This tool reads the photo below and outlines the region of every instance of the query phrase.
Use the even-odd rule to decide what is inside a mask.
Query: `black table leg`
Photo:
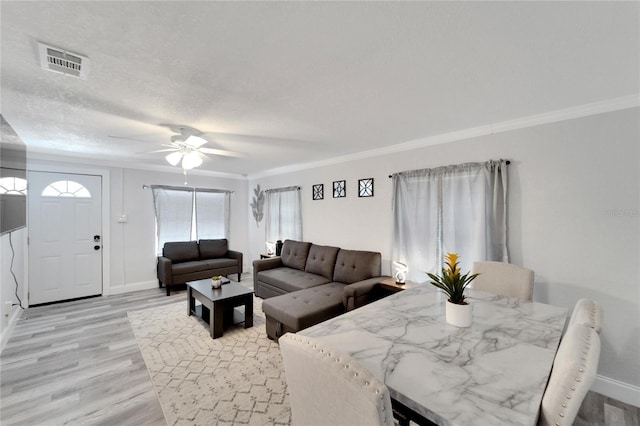
[[[254,295],[250,294],[246,296],[245,297],[245,304],[244,302],[245,310],[244,308],[245,313],[244,328],[249,328],[253,326],[253,296]]]
[[[214,339],[222,336],[224,329],[224,314],[225,308],[224,303],[215,302],[212,307],[211,322],[211,334]]]

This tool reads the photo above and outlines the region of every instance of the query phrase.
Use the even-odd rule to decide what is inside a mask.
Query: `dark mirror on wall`
[[[0,117],[1,126],[0,135],[0,234],[4,234],[26,226],[26,196],[27,192],[26,153],[26,146],[1,114]]]

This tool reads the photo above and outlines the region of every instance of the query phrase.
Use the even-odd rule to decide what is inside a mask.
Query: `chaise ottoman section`
[[[266,318],[266,329],[268,337],[276,341],[286,332],[296,332],[344,313],[343,295],[345,284],[336,282],[332,282],[327,284],[263,300],[262,308]]]
[[[318,275],[290,268],[283,267],[264,271],[260,273],[260,279],[262,283],[276,288],[288,293],[306,289],[331,282],[331,279]]]

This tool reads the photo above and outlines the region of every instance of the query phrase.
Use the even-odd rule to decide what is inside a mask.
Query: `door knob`
[[[99,250],[101,247],[99,245],[95,245],[94,248],[94,250]]]

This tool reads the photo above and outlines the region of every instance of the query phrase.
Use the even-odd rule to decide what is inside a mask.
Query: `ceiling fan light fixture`
[[[182,168],[186,170],[192,169],[201,165],[203,161],[201,157],[195,152],[190,152],[186,154],[185,154],[182,160]]]
[[[178,152],[172,152],[165,157],[168,163],[172,165],[173,166],[177,166],[182,158],[182,153]]]

